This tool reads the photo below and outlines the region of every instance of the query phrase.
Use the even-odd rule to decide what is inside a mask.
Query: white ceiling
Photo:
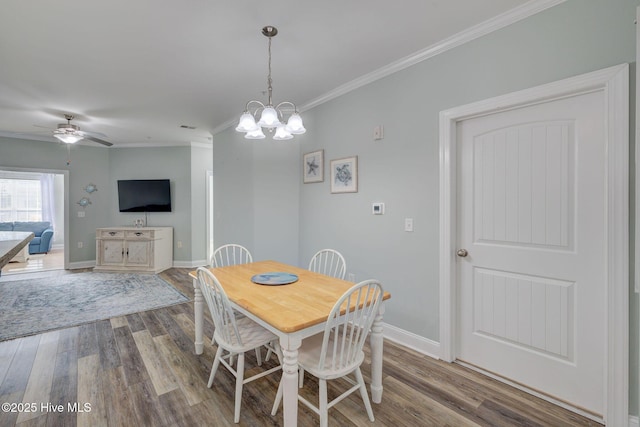
[[[102,133],[114,146],[179,145],[210,141],[211,135],[237,118],[249,99],[265,100],[268,40],[260,32],[265,25],[277,26],[279,33],[272,41],[273,102],[291,101],[304,108],[366,75],[416,54],[494,18],[539,4],[554,3],[549,0],[368,0],[364,1],[334,0],[315,1],[279,0],[268,2],[253,0],[186,0],[181,1],[131,0],[92,1],[82,0],[2,0],[0,15],[0,134],[54,141],[49,131],[64,121],[64,113],[76,114],[74,122],[84,130]],[[180,125],[195,126],[196,130],[182,129]]]

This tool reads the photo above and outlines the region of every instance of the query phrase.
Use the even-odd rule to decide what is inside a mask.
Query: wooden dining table
[[[0,231],[0,269],[10,262],[23,248],[25,248],[34,237],[34,232],[8,231]]]
[[[290,427],[297,426],[298,392],[298,350],[303,339],[324,331],[328,315],[336,302],[354,283],[275,261],[260,261],[244,264],[210,269],[220,282],[235,310],[247,316],[278,336],[283,355],[282,371],[284,425]],[[373,322],[370,336],[371,360],[371,398],[374,403],[380,403],[382,398],[383,325],[384,301],[392,296],[385,291],[378,313]],[[195,271],[189,274],[193,278],[194,294],[195,346],[196,354],[203,353],[203,324],[204,302]],[[253,276],[272,272],[288,273],[298,276],[298,280],[292,283],[283,285],[260,285],[252,281]]]

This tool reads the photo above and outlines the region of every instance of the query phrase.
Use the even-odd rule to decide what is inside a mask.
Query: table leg
[[[196,354],[202,354],[204,345],[203,340],[203,314],[204,316],[203,308],[203,296],[197,279],[193,279],[194,295],[194,312],[195,334],[195,339],[194,341]]]
[[[371,398],[374,403],[380,403],[382,399],[382,394],[383,390],[382,381],[383,351],[383,329],[382,322],[384,310],[383,304],[381,304],[379,311],[375,318],[371,328],[370,344],[371,350]]]
[[[300,339],[286,339],[281,338],[280,343],[283,353],[282,373],[283,401],[283,418],[285,427],[297,427],[298,403],[298,349],[302,343]]]

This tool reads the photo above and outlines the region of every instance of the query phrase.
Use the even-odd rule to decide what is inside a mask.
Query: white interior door
[[[628,424],[629,329],[628,130],[628,66],[624,64],[444,111],[440,115],[440,254],[440,331],[441,357],[446,361],[462,360],[543,396],[553,396],[557,402],[604,420],[607,425],[624,426]]]
[[[467,251],[468,255],[459,257],[459,310],[458,359],[545,393],[600,416],[604,413],[607,304],[606,299],[606,160],[604,92],[596,91],[461,121],[457,124],[459,177],[458,247]]]

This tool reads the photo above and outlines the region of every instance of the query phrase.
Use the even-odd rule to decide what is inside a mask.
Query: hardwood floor
[[[60,270],[64,269],[64,249],[61,248],[57,249],[52,249],[48,254],[40,254],[30,255],[28,259],[24,262],[10,262],[2,268],[2,275],[7,275],[27,273],[41,271]]]
[[[192,302],[134,314],[0,343],[0,403],[21,404],[36,411],[0,412],[0,426],[233,426],[234,377],[223,368],[218,369],[212,389],[206,387],[215,349],[209,342],[214,328],[207,315],[204,334],[209,337],[203,355],[195,355],[193,344],[194,331]],[[385,341],[383,382],[384,392],[382,404],[373,404],[375,423],[369,421],[358,394],[353,394],[330,410],[330,426],[595,426],[599,424],[455,364],[437,361],[389,341]],[[281,374],[277,373],[244,385],[240,426],[282,426],[282,410],[275,416],[269,415]],[[186,295],[193,296],[193,291],[187,269],[172,269],[160,274]],[[299,426],[314,426],[319,424],[318,416],[299,404]],[[309,399],[317,401],[317,382],[307,375],[302,393]],[[257,373],[261,368],[255,365],[255,356],[250,351],[247,355],[247,369]],[[370,362],[367,358],[361,370],[369,383]],[[338,384],[329,386],[330,399],[342,390]],[[273,366],[273,359],[265,364]]]

